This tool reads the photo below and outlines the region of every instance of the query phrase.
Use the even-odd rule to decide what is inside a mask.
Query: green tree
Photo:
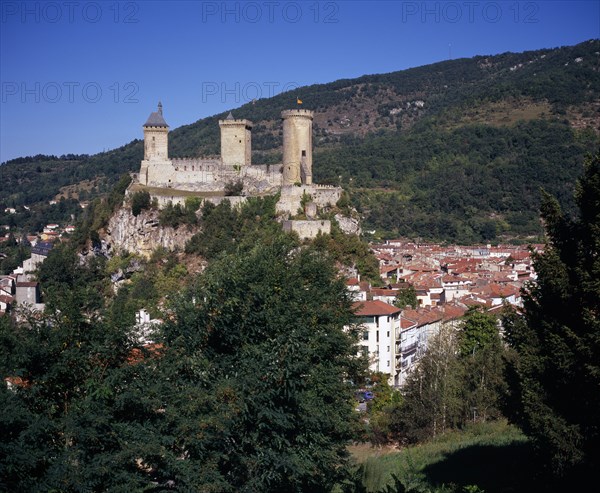
[[[107,280],[104,273],[105,259],[101,257],[90,256],[83,265],[74,247],[68,244],[60,244],[53,248],[44,262],[40,265],[37,276],[40,281],[48,311],[66,316],[66,320],[74,322],[89,317],[104,305],[104,295],[107,289]]]
[[[569,479],[595,477],[595,469],[600,461],[600,336],[600,182],[600,153],[586,161],[584,173],[576,188],[575,197],[579,210],[578,218],[566,217],[555,199],[545,193],[541,211],[548,237],[544,251],[533,255],[537,281],[529,286],[524,295],[524,315],[508,317],[505,322],[508,340],[518,355],[511,368],[515,381],[513,389],[520,406],[512,410],[513,417],[533,439],[540,453],[546,457],[554,473],[566,475]]]
[[[128,439],[135,438],[134,427],[129,425],[134,415],[124,410],[126,415],[121,415],[115,401],[121,399],[126,382],[135,382],[135,376],[129,367],[125,365],[131,346],[126,333],[96,322],[68,320],[75,307],[56,316],[30,318],[26,324],[15,325],[5,316],[0,321],[0,354],[5,355],[0,361],[0,374],[4,377],[17,377],[21,380],[10,391],[5,384],[0,386],[0,405],[4,411],[0,415],[0,489],[4,491],[90,491],[125,490],[134,482],[129,478],[125,479],[122,473],[129,468],[134,473],[136,463],[132,460],[124,460],[128,452],[125,445]]]
[[[239,179],[238,180],[229,182],[225,184],[224,192],[225,196],[238,196],[242,195],[243,187],[243,181]]]
[[[407,306],[414,308],[418,307],[418,302],[415,287],[411,284],[399,288],[398,292],[394,301],[394,305],[399,308],[404,308]]]
[[[371,376],[373,383],[372,391],[374,395],[374,399],[368,402],[368,418],[369,416],[368,429],[369,439],[373,445],[380,445],[388,443],[396,438],[394,434],[393,425],[402,409],[402,397],[401,393],[390,386],[388,382],[388,375],[379,373]]]
[[[504,376],[504,347],[501,341],[496,317],[477,309],[472,309],[466,315],[460,327],[458,335],[458,349],[462,375],[462,389],[463,421],[474,420],[485,420],[489,418],[498,418],[501,414],[500,409],[503,397],[506,392],[506,384]]]
[[[430,339],[427,350],[414,369],[409,375],[402,391],[404,402],[401,410],[392,426],[396,435],[403,441],[412,442],[419,442],[435,436],[457,426],[461,417],[461,373],[458,359],[456,355],[458,347],[455,330],[451,326],[443,325],[438,333]]]
[[[63,276],[53,267],[43,277],[65,295],[60,309],[46,317],[30,319],[27,324],[13,325],[7,317],[0,319],[0,376],[20,376],[24,383],[12,390],[0,385],[0,489],[10,491],[144,491],[163,490],[222,492],[328,491],[348,473],[346,444],[355,430],[351,383],[361,376],[363,361],[355,357],[355,333],[342,328],[352,321],[351,300],[329,257],[309,249],[299,250],[291,237],[281,232],[267,241],[213,262],[193,287],[184,291],[168,311],[169,318],[154,347],[140,347],[133,330],[122,320],[109,316],[72,318],[79,306],[79,296],[65,294],[70,290],[78,291],[80,285],[68,282],[77,267],[71,262]],[[56,259],[72,260],[68,252],[59,250]]]
[[[131,203],[131,207],[132,213],[135,217],[140,214],[142,210],[150,208],[151,202],[151,198],[149,192],[144,190],[145,191],[136,191],[132,196]]]
[[[325,256],[309,249],[298,250],[289,235],[280,234],[272,240],[213,262],[191,292],[175,307],[176,321],[165,328],[166,344],[176,350],[186,365],[177,372],[196,376],[188,384],[215,398],[200,404],[204,410],[181,436],[192,460],[213,464],[216,481],[228,484],[219,491],[328,491],[344,476],[347,457],[346,444],[352,435],[354,418],[350,380],[356,380],[362,362],[355,357],[355,336],[342,329],[352,321],[350,299],[330,260]]]

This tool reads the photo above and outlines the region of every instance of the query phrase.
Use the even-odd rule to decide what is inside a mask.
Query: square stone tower
[[[157,111],[151,113],[143,127],[144,135],[144,159],[141,164],[139,180],[143,185],[147,185],[156,178],[157,173],[165,167],[165,164],[170,166],[168,159],[168,131],[169,127],[163,117],[162,110],[162,105],[159,101]]]
[[[225,120],[219,120],[219,124],[221,132],[221,156],[222,164],[226,165],[251,166],[251,136],[252,122],[245,119],[235,119],[230,112]]]
[[[287,186],[299,183],[306,185],[312,185],[312,130],[313,112],[309,110],[299,109],[282,111],[281,116],[283,120],[283,185]]]
[[[168,126],[163,117],[162,110],[162,105],[159,101],[157,111],[151,113],[143,127],[144,131],[144,160],[149,161],[164,160],[168,160]]]

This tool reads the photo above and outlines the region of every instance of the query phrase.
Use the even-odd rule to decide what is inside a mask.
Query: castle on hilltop
[[[135,183],[138,188],[146,188],[162,207],[168,203],[182,203],[191,195],[215,202],[220,201],[232,187],[241,188],[240,197],[226,197],[236,204],[243,201],[245,197],[280,194],[277,211],[282,214],[293,215],[297,213],[303,197],[310,196],[312,216],[317,208],[336,204],[341,195],[342,189],[337,187],[313,184],[312,128],[313,112],[305,109],[282,110],[283,130],[283,162],[275,165],[252,165],[251,134],[253,123],[246,119],[235,119],[231,113],[223,120],[219,120],[221,140],[221,157],[211,158],[168,158],[168,139],[169,127],[164,118],[162,105],[159,101],[157,111],[151,113],[143,127],[144,135],[144,157]],[[323,223],[322,232],[329,232],[328,221],[317,221]],[[301,226],[297,221],[295,226],[283,224],[288,229],[296,229]],[[309,224],[301,227],[310,229],[317,226]],[[299,236],[315,236],[308,232]]]

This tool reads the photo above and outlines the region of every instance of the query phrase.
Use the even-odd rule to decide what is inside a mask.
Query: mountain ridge
[[[571,46],[450,60],[384,74],[375,74],[302,87],[290,92],[248,103],[232,110],[236,118],[247,118],[253,121],[253,163],[280,163],[281,131],[279,112],[294,105],[298,96],[306,108],[314,111],[315,177],[324,182],[365,189],[385,188],[406,195],[407,183],[420,189],[411,191],[412,196],[427,190],[427,182],[415,179],[415,175],[432,172],[431,156],[427,149],[462,132],[467,144],[483,132],[499,138],[518,141],[531,133],[549,132],[569,149],[567,183],[562,189],[547,179],[539,184],[567,198],[575,179],[580,174],[584,154],[597,146],[600,115],[600,40],[593,39]],[[0,186],[0,203],[21,206],[50,200],[60,195],[88,199],[107,193],[122,173],[137,171],[143,152],[142,140],[136,139],[120,148],[90,156],[72,156],[68,159],[19,158],[4,163],[0,169],[6,178]],[[169,152],[172,157],[214,155],[219,153],[219,121],[229,110],[177,128],[170,131]],[[452,154],[468,168],[482,163],[475,146],[443,149]],[[380,219],[366,214],[367,223],[387,234],[415,234],[417,224],[408,229],[392,225],[384,226]],[[516,146],[500,150],[499,156],[490,155],[490,160],[522,160],[527,148]],[[511,224],[496,221],[496,233],[511,232]],[[395,152],[393,148],[417,142],[420,148]],[[76,185],[87,180],[87,188],[78,194]],[[540,233],[529,216],[529,232]],[[484,216],[504,212],[486,207]],[[526,206],[528,215],[537,205],[533,203]],[[532,122],[546,122],[537,128]],[[166,107],[165,116],[168,122],[169,111]],[[532,145],[544,140],[535,138]],[[545,162],[554,158],[548,155]]]

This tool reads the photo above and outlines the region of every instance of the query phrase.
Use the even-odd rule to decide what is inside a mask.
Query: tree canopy
[[[166,312],[166,324],[152,333],[152,343],[140,340],[137,331],[99,310],[77,312],[82,295],[67,295],[71,291],[81,292],[79,282],[70,282],[71,275],[84,280],[82,271],[93,267],[76,265],[70,251],[58,248],[54,256],[67,264],[64,277],[50,257],[43,278],[62,294],[51,316],[33,318],[14,326],[6,316],[0,320],[0,374],[13,382],[11,389],[0,385],[0,489],[12,491],[142,491],[273,492],[328,491],[348,473],[346,445],[355,427],[351,384],[362,372],[362,360],[356,357],[354,332],[343,329],[352,321],[351,300],[327,253],[309,247],[299,249],[293,238],[280,232],[269,240],[218,258],[188,289],[184,289]]]
[[[588,159],[583,177],[579,181],[574,195],[580,213],[574,218],[564,215],[555,198],[545,193],[542,212],[548,238],[544,253],[534,254],[534,266],[538,277],[536,282],[530,285],[524,296],[524,317],[514,316],[506,318],[507,336],[517,355],[512,367],[516,400],[522,404],[513,411],[513,417],[534,440],[541,454],[545,456],[554,474],[572,479],[589,476],[600,461],[600,281],[600,153]]]

